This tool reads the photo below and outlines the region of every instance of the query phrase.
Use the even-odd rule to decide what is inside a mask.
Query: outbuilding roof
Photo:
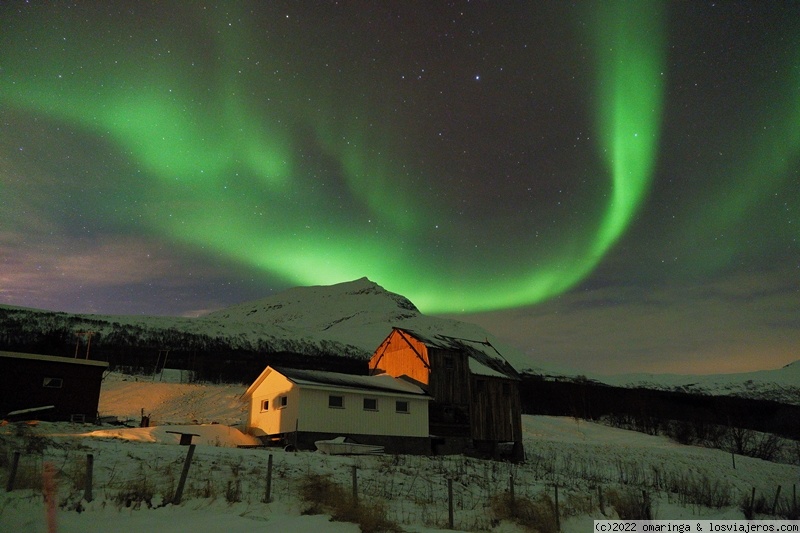
[[[250,386],[244,394],[245,397],[250,396],[263,381],[271,371],[276,371],[298,386],[322,386],[364,391],[375,391],[407,395],[426,396],[426,392],[419,387],[405,380],[384,374],[371,376],[365,376],[313,370],[305,370],[281,367],[274,367],[268,366],[256,380]]]

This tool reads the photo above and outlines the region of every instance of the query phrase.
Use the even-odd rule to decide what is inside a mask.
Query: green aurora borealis
[[[490,243],[479,235],[465,240],[482,244],[480,251],[452,250],[440,255],[438,242],[453,240],[450,235],[433,236],[432,210],[452,220],[451,207],[440,200],[427,206],[401,185],[402,162],[391,161],[391,133],[374,139],[358,116],[339,116],[322,106],[312,109],[290,93],[308,94],[309,87],[263,87],[262,98],[286,103],[274,109],[253,97],[252,81],[240,75],[249,52],[260,49],[256,30],[246,27],[236,32],[210,24],[206,30],[219,55],[208,97],[198,98],[196,69],[203,59],[192,59],[183,37],[163,43],[138,39],[128,57],[119,46],[100,46],[87,52],[85,41],[90,40],[91,24],[65,29],[78,41],[73,45],[49,30],[49,22],[37,23],[41,47],[19,49],[24,40],[5,32],[4,48],[7,62],[2,88],[3,101],[20,109],[66,123],[97,136],[106,137],[150,180],[144,216],[152,231],[278,274],[292,284],[329,284],[367,274],[433,312],[486,310],[535,303],[569,289],[588,275],[622,234],[647,193],[656,154],[661,104],[663,63],[662,22],[652,4],[640,3],[635,12],[626,13],[622,5],[598,18],[597,112],[603,157],[609,176],[590,176],[597,181],[611,180],[608,204],[599,219],[586,222],[595,227],[566,247],[551,242],[547,265],[526,267],[537,259],[533,254],[507,254],[505,242]],[[297,129],[309,129],[305,138],[336,165],[352,204],[341,217],[324,206],[331,199],[297,159]],[[377,233],[353,224],[351,208],[383,230]],[[147,206],[170,210],[168,218],[147,210]],[[30,31],[30,26],[15,23],[12,29]],[[92,54],[92,64],[84,68],[87,53]],[[161,62],[146,59],[154,55],[165,56]],[[171,198],[167,207],[156,199]],[[480,293],[467,290],[480,285]]]
[[[0,10],[0,202],[5,252],[55,250],[101,255],[99,250],[128,242],[181,258],[168,269],[171,276],[199,276],[191,291],[202,292],[204,274],[219,286],[223,270],[262,281],[242,284],[253,288],[336,283],[365,276],[410,299],[426,313],[472,313],[530,306],[576,290],[617,284],[700,283],[718,276],[780,266],[797,278],[800,129],[800,26],[797,6],[663,2],[586,2],[577,3],[444,4],[434,7],[370,4],[295,6],[269,2],[4,5]],[[6,303],[38,304],[21,290],[0,289]],[[13,263],[2,283],[19,284],[26,265]]]

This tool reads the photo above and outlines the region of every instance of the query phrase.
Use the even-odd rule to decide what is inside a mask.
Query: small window
[[[378,409],[378,403],[377,399],[373,398],[364,398],[363,401],[363,409],[367,411],[377,411]]]
[[[454,369],[454,362],[453,357],[448,356],[444,358],[444,363],[445,369],[450,370]]]
[[[43,387],[48,388],[62,388],[63,384],[63,378],[45,377],[43,381]]]
[[[270,410],[269,409],[269,400],[262,400],[261,405],[261,410],[262,412]]]
[[[396,412],[399,413],[409,413],[410,411],[409,401],[402,401],[398,400],[397,402],[396,400]]]
[[[283,396],[279,396],[277,400],[278,408],[284,408],[287,406],[288,402],[288,397],[284,395]]]
[[[344,400],[343,396],[333,395],[329,395],[329,399],[328,404],[329,408],[344,408]]]

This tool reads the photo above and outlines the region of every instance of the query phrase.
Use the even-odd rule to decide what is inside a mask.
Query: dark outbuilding
[[[57,421],[93,421],[97,418],[100,391],[103,374],[108,366],[107,362],[83,359],[0,351],[0,417],[15,419],[35,419]]]

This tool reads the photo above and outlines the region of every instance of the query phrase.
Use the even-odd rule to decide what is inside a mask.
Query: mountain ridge
[[[82,347],[76,345],[76,333],[92,331],[99,340],[123,339],[134,348],[146,338],[150,350],[166,349],[187,341],[194,346],[224,346],[232,350],[273,353],[282,351],[303,354],[325,354],[367,359],[394,327],[412,330],[430,337],[443,336],[469,340],[473,344],[487,347],[488,354],[495,358],[498,354],[520,372],[549,379],[587,379],[612,386],[635,387],[776,400],[800,405],[800,360],[778,369],[739,374],[715,375],[631,374],[611,376],[591,375],[551,368],[538,364],[527,355],[477,325],[451,319],[425,315],[406,297],[387,290],[365,277],[333,285],[295,287],[267,297],[232,305],[197,318],[71,314],[0,305],[0,349],[8,348],[10,338],[45,332],[63,345],[62,351],[66,356]]]

